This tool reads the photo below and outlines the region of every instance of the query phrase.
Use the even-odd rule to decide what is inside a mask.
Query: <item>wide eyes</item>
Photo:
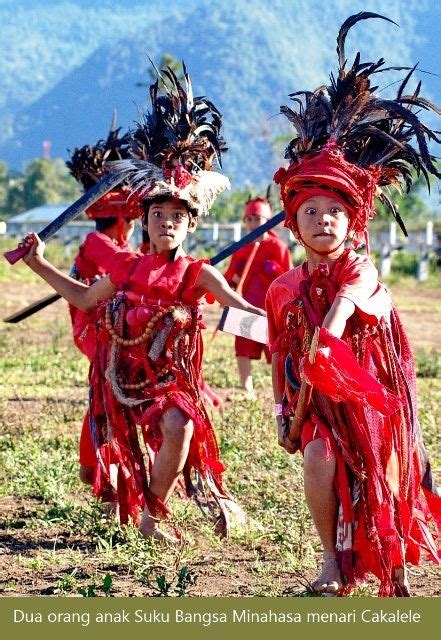
[[[173,213],[171,217],[174,222],[180,222],[184,219],[185,215],[184,213],[177,211]],[[158,210],[154,210],[150,212],[152,216],[158,219],[160,219],[163,217],[163,213]]]
[[[341,211],[341,210],[338,206],[334,206],[329,209],[329,213],[333,215],[338,215]],[[317,213],[317,209],[314,207],[308,207],[305,211],[306,216],[307,215],[313,215]]]

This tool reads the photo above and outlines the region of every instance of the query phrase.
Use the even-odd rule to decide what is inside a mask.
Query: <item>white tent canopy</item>
[[[31,231],[38,232],[54,220],[69,207],[71,203],[62,203],[60,204],[47,204],[36,207],[16,215],[10,218],[6,221],[7,227],[7,234],[11,236],[22,236]],[[89,232],[95,228],[94,222],[80,217],[60,229],[56,235],[64,241],[69,240],[75,237],[83,237]]]
[[[35,207],[12,217],[7,220],[8,227],[11,224],[19,224],[28,223],[44,225],[50,223],[64,211],[71,203],[65,203],[63,204],[47,204]]]

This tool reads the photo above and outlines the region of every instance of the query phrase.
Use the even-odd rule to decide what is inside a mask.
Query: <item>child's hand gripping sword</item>
[[[306,416],[312,393],[313,387],[303,378],[300,389],[295,412],[289,428],[287,436],[289,440],[294,442],[300,438],[301,430]],[[311,343],[311,345],[308,357],[311,364],[314,363],[318,346],[319,331],[319,327],[316,327]]]

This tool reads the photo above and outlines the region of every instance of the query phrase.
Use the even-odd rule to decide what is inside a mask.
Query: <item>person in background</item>
[[[123,187],[110,192],[86,210],[87,217],[95,222],[95,230],[87,235],[74,260],[74,264],[70,275],[88,286],[108,274],[116,253],[121,250],[130,251],[129,241],[134,231],[135,220],[140,214],[140,208],[127,200],[128,191]],[[75,149],[66,164],[74,178],[80,183],[86,192],[107,174],[105,163],[126,157],[126,138],[119,138],[119,130],[113,124],[106,140],[99,140],[94,146],[88,145]],[[70,304],[69,308],[74,342],[77,347],[91,362],[94,356],[97,342],[96,309],[85,312]],[[90,432],[89,411],[87,411],[83,421],[79,447],[80,479],[87,484],[93,485],[97,462],[95,450]]]
[[[254,242],[243,247],[233,254],[225,276],[228,283],[242,296],[256,307],[264,308],[266,294],[270,285],[277,277],[291,268],[291,259],[288,247],[273,230],[266,232]],[[252,374],[252,360],[260,360],[263,354],[268,364],[271,362],[268,346],[236,335],[235,340],[235,352],[241,385],[246,392],[249,399],[254,399],[254,388]],[[269,200],[258,197],[247,201],[244,208],[243,220],[247,233],[259,227],[272,217],[273,213]]]

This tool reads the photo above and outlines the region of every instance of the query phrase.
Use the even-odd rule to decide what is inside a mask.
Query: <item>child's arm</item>
[[[210,265],[204,264],[201,269],[195,287],[198,290],[203,293],[211,293],[221,305],[234,307],[260,315],[266,316],[265,311],[256,307],[244,300],[241,296],[231,289],[224,277],[219,271]]]
[[[339,277],[340,285],[337,295],[322,325],[333,335],[338,338],[342,336],[348,319],[353,315],[356,309],[364,317],[369,317],[368,321],[374,323],[382,317],[385,312],[383,295],[376,295],[379,291],[378,272],[369,256],[351,256]]]
[[[88,312],[94,309],[98,300],[103,300],[109,298],[114,292],[116,288],[108,277],[104,277],[89,287],[69,277],[57,269],[44,258],[44,251],[45,245],[35,233],[29,233],[20,244],[30,246],[29,252],[23,259],[26,264],[60,294],[64,298],[73,305],[83,311]]]
[[[280,312],[284,305],[283,297],[280,292],[275,286],[277,281],[274,281],[270,287],[266,296],[266,306],[268,322],[269,346],[274,350],[271,361],[272,373],[272,383],[276,414],[280,412],[280,405],[282,405],[283,393],[285,386],[285,369],[279,366],[279,359],[280,355],[276,349],[276,341],[282,330],[282,325],[280,316]],[[285,436],[285,427],[283,415],[275,415],[278,433],[278,444],[290,453],[295,453],[296,449],[293,444]],[[288,294],[287,298],[291,299],[292,295]]]
[[[345,329],[347,320],[352,316],[355,310],[355,304],[347,298],[343,297],[337,297],[334,301],[325,318],[322,326],[328,330],[333,335],[338,338],[341,338]]]

